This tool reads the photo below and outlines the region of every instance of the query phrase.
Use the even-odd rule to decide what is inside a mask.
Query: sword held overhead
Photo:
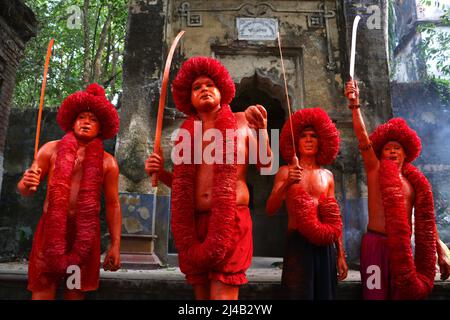
[[[349,69],[350,80],[353,80],[354,78],[355,55],[356,53],[356,39],[358,24],[361,18],[358,14],[353,21],[352,36],[351,44],[350,61],[350,71]],[[349,98],[353,99],[355,98],[354,94],[351,94]]]

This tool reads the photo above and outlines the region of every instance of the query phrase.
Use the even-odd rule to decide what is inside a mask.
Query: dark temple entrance
[[[260,175],[255,165],[250,165],[248,169],[247,178],[247,182],[250,193],[250,201],[249,205],[251,212],[253,223],[253,231],[254,249],[253,256],[270,257],[283,257],[285,239],[287,227],[287,214],[284,206],[276,215],[271,217],[267,216],[265,209],[266,202],[271,192],[275,175]],[[270,137],[271,129],[281,130],[286,118],[286,114],[280,101],[284,101],[284,88],[275,84],[268,78],[255,73],[254,76],[242,79],[241,83],[237,87],[236,96],[231,104],[232,112],[237,112],[244,111],[249,105],[260,104],[266,108],[268,115],[268,132]],[[279,165],[285,165],[281,158]]]

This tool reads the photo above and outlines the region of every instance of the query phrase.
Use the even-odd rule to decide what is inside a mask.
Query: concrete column
[[[122,101],[119,113],[121,123],[116,145],[116,156],[120,169],[120,182],[119,186],[123,215],[123,233],[130,235],[147,236],[151,234],[152,226],[153,196],[151,196],[151,183],[144,170],[144,162],[153,149],[153,144],[160,90],[162,69],[167,53],[165,41],[165,29],[167,13],[167,0],[143,1],[131,0],[129,6],[129,12],[125,48],[123,70],[123,90]],[[158,237],[154,243],[156,255],[165,263],[167,253],[170,206],[169,189],[159,183],[156,211],[155,233]],[[165,152],[166,163],[170,162],[170,148],[165,147],[167,136],[163,134],[162,146]],[[165,131],[169,129],[170,125],[164,123]],[[171,115],[166,109],[165,115]],[[135,201],[136,205],[129,204]]]
[[[344,0],[339,2],[339,21],[341,54],[342,76],[346,82],[349,78],[349,63],[352,27],[354,18],[357,14],[361,16],[357,33],[355,68],[355,78],[359,83],[361,108],[369,135],[378,125],[392,118],[392,105],[390,91],[389,75],[387,29],[388,13],[387,0],[371,0],[367,1],[353,0]],[[345,168],[344,182],[347,192],[344,200],[345,234],[345,242],[349,262],[354,265],[359,263],[359,252],[361,237],[366,230],[368,213],[367,208],[367,194],[366,179],[362,160],[357,147],[358,141],[354,139],[354,148],[352,152],[356,156],[344,158]],[[350,123],[352,113],[348,113]]]

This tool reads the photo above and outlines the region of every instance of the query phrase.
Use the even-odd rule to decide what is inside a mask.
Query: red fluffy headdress
[[[209,57],[194,57],[184,62],[172,84],[172,93],[174,101],[178,110],[188,115],[193,115],[196,113],[191,101],[191,87],[196,78],[200,76],[209,76],[221,93],[221,105],[228,105],[234,97],[235,93],[235,85],[227,69],[216,59]]]
[[[339,207],[334,198],[321,197],[316,208],[314,201],[308,193],[300,188],[291,188],[286,199],[286,203],[289,213],[295,217],[298,231],[312,243],[316,245],[328,245],[338,240],[342,232],[342,222]],[[340,139],[338,130],[325,111],[320,108],[309,108],[296,111],[291,117],[293,128],[294,140],[297,144],[301,133],[306,127],[313,127],[318,137],[319,148],[316,156],[316,160],[319,165],[331,164],[337,156],[339,149],[339,143]],[[280,137],[280,148],[282,156],[286,162],[290,163],[294,155],[294,149],[292,143],[291,125],[289,119],[283,127]],[[296,156],[300,159],[300,153]]]
[[[295,143],[297,143],[300,135],[304,128],[309,126],[313,127],[318,136],[319,148],[316,158],[318,165],[327,165],[332,163],[335,159],[339,151],[339,145],[340,139],[338,130],[326,112],[320,108],[307,108],[296,111],[292,116],[292,123]],[[289,119],[283,126],[280,136],[280,149],[283,159],[288,163],[290,163],[294,155],[294,149],[292,145],[292,139]],[[299,153],[296,157],[300,158]]]
[[[422,147],[420,138],[414,130],[409,127],[404,119],[400,118],[394,118],[383,124],[379,125],[374,132],[370,136],[374,151],[380,160],[382,148],[390,141],[395,141],[401,144],[405,152],[406,157],[404,162],[413,162],[419,155]]]
[[[112,103],[106,98],[104,89],[99,85],[94,83],[89,85],[85,91],[78,91],[68,96],[63,102],[58,110],[57,121],[60,126],[65,132],[69,132],[73,130],[73,125],[76,118],[81,112],[88,111],[94,113],[100,122],[101,124],[101,133],[99,137],[104,140],[114,137],[117,133],[119,129],[119,117],[117,111]]]

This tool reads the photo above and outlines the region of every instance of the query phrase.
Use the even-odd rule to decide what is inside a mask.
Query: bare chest
[[[323,170],[319,169],[314,169],[310,170],[306,169],[303,172],[302,179],[299,184],[299,186],[314,198],[318,199],[322,194],[327,195],[329,187],[329,182],[330,184],[329,178]]]
[[[71,201],[75,201],[83,178],[83,162],[85,157],[84,150],[79,150],[75,159],[74,165],[71,173],[70,186]],[[55,172],[56,160],[56,153],[51,159],[51,163],[48,177],[50,182],[53,177]],[[106,168],[105,158],[103,164],[103,174]]]
[[[212,170],[212,164],[228,163],[234,161],[234,151],[236,148],[236,158],[237,164],[243,165],[248,164],[249,158],[249,152],[247,131],[245,128],[239,127],[235,130],[227,129],[225,134],[214,128],[214,123],[209,122],[202,124],[202,131],[201,148],[197,145],[194,151],[196,159],[200,159],[201,163],[195,162],[201,168],[197,168],[197,170],[208,172]],[[226,147],[223,145],[226,140]],[[258,150],[251,150],[255,152]]]

